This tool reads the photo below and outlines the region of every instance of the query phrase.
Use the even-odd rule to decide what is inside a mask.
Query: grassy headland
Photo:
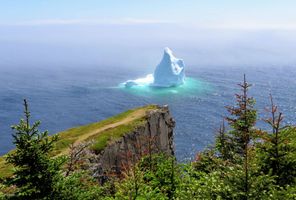
[[[128,133],[145,122],[146,112],[157,109],[157,105],[148,105],[146,106],[132,109],[104,120],[82,126],[75,127],[58,133],[58,140],[52,153],[52,156],[66,155],[69,150],[69,146],[72,144],[77,144],[84,141],[93,140],[94,142],[91,148],[97,152],[101,151],[110,141],[115,140]],[[5,155],[0,158],[0,178],[9,177],[13,172],[13,167],[7,164],[5,160]]]

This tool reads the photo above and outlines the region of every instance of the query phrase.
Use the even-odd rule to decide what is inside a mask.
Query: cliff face
[[[54,149],[50,156],[69,156],[69,161],[65,165],[67,175],[77,170],[82,169],[90,171],[94,177],[103,180],[112,174],[113,175],[120,176],[124,170],[135,164],[142,156],[162,152],[170,155],[174,155],[173,138],[173,130],[175,123],[171,116],[167,106],[160,107],[155,105],[149,105],[133,109],[109,118],[102,121],[68,129],[62,132],[58,133],[59,138],[55,145]],[[6,163],[4,157],[0,157],[0,177],[10,177],[13,173],[13,167]]]
[[[146,122],[131,132],[116,140],[111,142],[106,146],[104,150],[99,153],[93,161],[97,164],[91,168],[94,173],[94,176],[102,180],[110,174],[120,176],[121,172],[127,169],[136,163],[143,156],[155,153],[164,153],[170,155],[174,155],[173,131],[175,123],[169,111],[168,106],[163,106],[151,111],[146,112]]]

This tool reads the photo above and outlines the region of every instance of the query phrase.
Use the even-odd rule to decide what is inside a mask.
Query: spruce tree
[[[24,107],[25,119],[21,119],[19,124],[12,126],[12,128],[15,132],[13,135],[13,142],[17,148],[12,153],[8,155],[6,161],[15,167],[15,171],[12,177],[8,182],[9,185],[13,185],[17,187],[17,191],[14,198],[21,199],[49,199],[54,189],[54,181],[57,174],[58,174],[61,163],[56,160],[51,158],[49,154],[53,147],[54,142],[57,140],[57,136],[49,137],[47,131],[41,133],[38,129],[41,121],[38,121],[30,125],[30,114],[27,102],[28,101],[24,100]]]
[[[215,146],[217,152],[218,150],[218,157],[225,161],[227,160],[231,160],[233,157],[233,153],[231,150],[232,148],[230,140],[231,139],[228,134],[227,135],[224,119],[219,129],[217,132]]]
[[[232,129],[229,133],[232,137],[232,145],[235,152],[243,156],[247,154],[246,150],[253,136],[254,131],[254,127],[257,119],[257,113],[255,108],[254,110],[255,101],[253,97],[249,97],[248,91],[251,85],[246,82],[246,78],[244,74],[244,79],[243,83],[238,85],[241,87],[242,94],[235,94],[236,98],[236,106],[228,106],[226,107],[230,115],[229,117],[225,117]]]
[[[251,85],[247,83],[245,74],[243,84],[239,84],[242,94],[236,94],[236,106],[230,106],[226,107],[231,116],[225,117],[232,129],[232,130],[228,132],[231,142],[232,151],[243,158],[244,182],[244,187],[245,199],[249,198],[248,197],[249,189],[249,157],[248,153],[249,147],[250,142],[254,134],[255,129],[254,128],[256,122],[257,116],[256,108],[254,110],[255,100],[248,95],[248,91]]]
[[[296,180],[296,142],[296,127],[286,126],[283,125],[283,120],[284,118],[282,113],[278,111],[278,106],[275,105],[272,97],[270,94],[271,107],[269,111],[272,116],[264,121],[272,127],[270,132],[265,131],[261,131],[260,137],[261,141],[257,144],[259,156],[259,158],[262,171],[275,177],[276,183],[281,186],[285,186],[289,184],[295,184]]]

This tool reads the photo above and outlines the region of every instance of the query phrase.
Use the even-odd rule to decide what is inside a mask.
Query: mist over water
[[[269,105],[268,95],[272,93],[281,110],[285,115],[285,123],[296,123],[296,92],[296,44],[295,31],[257,30],[201,30],[185,27],[177,27],[171,24],[154,25],[123,26],[29,26],[24,27],[14,26],[0,26],[0,154],[4,154],[13,148],[10,125],[17,123],[23,114],[22,99],[27,97],[32,115],[32,121],[41,120],[41,130],[48,129],[52,134],[69,128],[101,120],[129,109],[147,104],[168,104],[176,121],[175,141],[177,158],[182,161],[192,158],[197,151],[201,150],[212,143],[214,139],[215,131],[226,113],[224,105],[233,105],[235,93],[239,92],[238,84],[246,73],[248,81],[254,85],[249,92],[256,98],[261,119],[266,116],[264,108]],[[159,89],[148,87],[130,88],[122,88],[117,85],[129,79],[135,79],[152,72],[162,56],[162,51],[165,46],[170,47],[177,55],[185,61],[187,78],[185,85],[175,88]],[[265,126],[260,120],[257,126]]]
[[[17,66],[22,67],[34,66],[44,68],[59,68],[68,66],[80,68],[93,65],[98,67],[109,66],[116,69],[122,67],[135,68],[135,70],[142,68],[146,68],[148,72],[153,69],[162,56],[162,51],[164,47],[169,47],[180,57],[184,59],[186,65],[198,67],[233,66],[273,66],[294,65],[296,58],[293,52],[296,52],[296,45],[295,30],[252,29],[248,30],[232,29],[198,28],[193,26],[167,23],[169,24],[105,25],[66,25],[62,26],[56,25],[24,26],[6,26],[0,25],[0,67],[13,67]]]

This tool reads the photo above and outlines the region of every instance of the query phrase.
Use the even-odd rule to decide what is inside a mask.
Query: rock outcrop
[[[143,156],[155,153],[164,153],[168,155],[174,155],[173,130],[175,126],[175,122],[172,117],[169,111],[168,106],[163,106],[151,111],[146,114],[146,121],[143,125],[138,127],[133,131],[114,141],[107,145],[106,148],[93,158],[92,162],[94,165],[92,166],[93,176],[97,178],[102,182],[111,174],[113,175],[120,176],[123,170],[127,169],[133,165]]]

